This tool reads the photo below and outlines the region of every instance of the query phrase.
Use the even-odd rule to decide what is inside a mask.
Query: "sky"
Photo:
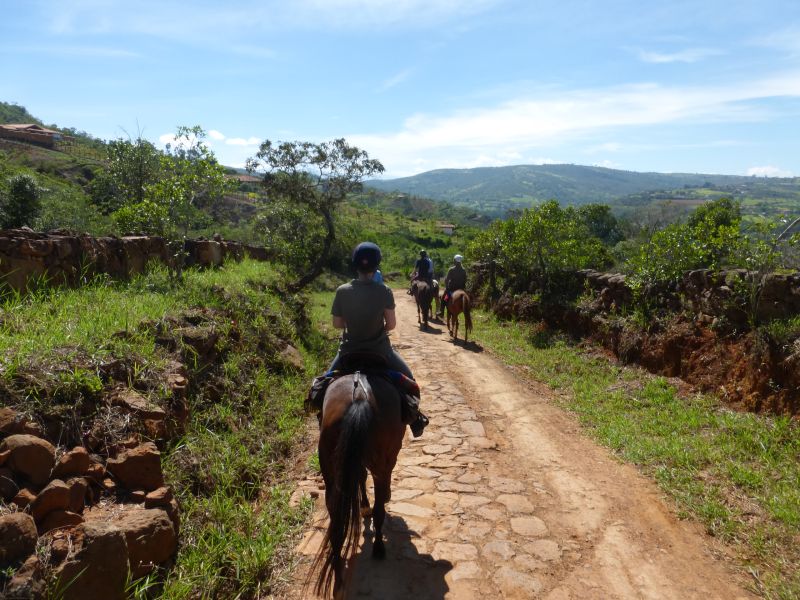
[[[593,0],[239,0],[235,3],[207,0],[0,0],[0,101],[19,103],[46,123],[78,128],[104,140],[139,135],[163,145],[179,125],[201,125],[208,133],[207,141],[222,164],[242,167],[263,140],[303,140],[317,142],[343,137],[383,163],[387,179],[435,169],[524,164],[573,163],[637,171],[708,173],[800,177],[800,4],[797,0]]]

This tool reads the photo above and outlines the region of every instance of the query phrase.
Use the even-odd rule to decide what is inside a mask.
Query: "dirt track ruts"
[[[407,437],[393,477],[393,498],[387,509],[387,560],[371,560],[369,530],[351,569],[347,598],[435,600],[442,599],[546,598],[551,600],[597,598],[728,599],[753,597],[720,550],[698,525],[676,519],[656,486],[631,467],[620,463],[582,433],[573,416],[554,406],[551,390],[524,380],[476,345],[452,344],[445,325],[434,323],[427,333],[418,328],[413,300],[397,290],[398,329],[392,335],[393,344],[408,361],[423,389],[423,407],[433,422],[419,440]],[[319,542],[326,515],[322,498],[318,499],[314,525],[297,548],[301,559],[294,574],[296,584],[289,597],[312,597],[299,587]]]

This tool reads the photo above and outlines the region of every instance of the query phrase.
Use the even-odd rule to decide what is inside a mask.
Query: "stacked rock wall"
[[[705,316],[712,319],[722,317],[733,323],[746,323],[751,315],[759,322],[789,318],[800,315],[800,274],[782,274],[776,273],[760,274],[742,269],[733,269],[717,271],[702,269],[687,272],[674,289],[652,290],[649,295],[655,302],[677,310],[687,310],[699,316]],[[591,270],[579,271],[589,287],[598,295],[599,302],[606,311],[629,306],[633,300],[632,290],[627,284],[625,275],[617,273],[604,273]],[[748,308],[755,302],[755,312]]]
[[[51,285],[78,285],[86,279],[99,274],[107,274],[115,278],[125,279],[133,275],[143,272],[148,262],[155,260],[167,264],[170,259],[170,252],[164,238],[143,236],[109,237],[96,237],[63,233],[39,233],[25,228],[0,231],[0,280],[11,289],[24,292],[33,285],[44,283]],[[241,260],[245,255],[256,260],[268,260],[269,256],[264,248],[218,239],[212,240],[189,240],[185,241],[186,264],[207,267],[219,266],[226,260]]]

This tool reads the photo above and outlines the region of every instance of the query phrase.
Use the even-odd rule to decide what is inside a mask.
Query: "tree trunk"
[[[322,251],[309,270],[295,282],[289,284],[288,291],[295,293],[300,291],[320,275],[325,264],[329,258],[331,249],[335,238],[335,229],[333,219],[329,208],[320,206],[319,211],[324,218],[327,229],[327,233],[323,245]]]

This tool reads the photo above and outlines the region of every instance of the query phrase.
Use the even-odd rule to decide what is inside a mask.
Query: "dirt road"
[[[444,325],[433,323],[429,332],[420,332],[412,299],[397,291],[398,325],[392,341],[411,366],[423,390],[423,408],[433,421],[420,439],[407,438],[394,474],[392,502],[388,505],[387,560],[371,560],[369,539],[365,540],[352,570],[348,598],[435,600],[444,599],[546,598],[552,600],[596,598],[731,599],[752,597],[708,537],[697,526],[677,520],[654,485],[633,468],[622,464],[582,434],[574,418],[555,407],[550,390],[525,382],[478,346],[452,343]],[[304,557],[295,576],[301,581],[310,554],[315,553],[326,515],[321,498],[317,504],[316,527],[308,532],[297,551]]]

